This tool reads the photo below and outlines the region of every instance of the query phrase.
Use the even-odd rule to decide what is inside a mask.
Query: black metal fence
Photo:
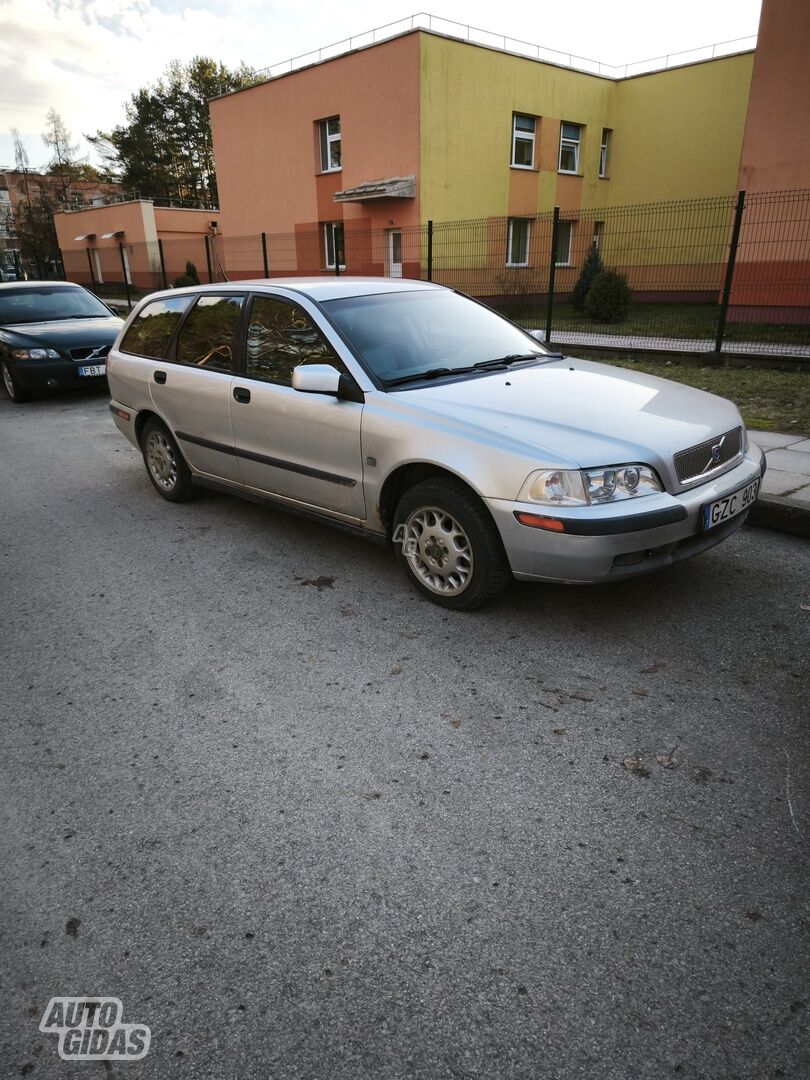
[[[371,230],[348,221],[339,237],[327,229],[242,237],[214,236],[63,252],[66,275],[107,295],[135,295],[195,279],[201,282],[331,274],[385,275],[431,280],[456,288],[480,299],[560,345],[810,357],[810,189],[663,203],[436,223],[393,230]]]

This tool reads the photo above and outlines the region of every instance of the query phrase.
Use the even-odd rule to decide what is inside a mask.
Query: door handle
[[[167,375],[165,371],[155,370],[153,377],[155,382],[159,384],[165,384],[167,379]]]
[[[233,392],[233,396],[236,401],[242,403],[249,403],[251,399],[251,393],[249,389],[242,387],[234,387]]]

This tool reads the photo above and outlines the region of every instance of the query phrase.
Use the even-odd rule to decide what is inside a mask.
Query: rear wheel
[[[426,480],[416,485],[405,493],[396,509],[394,536],[398,559],[408,578],[423,595],[439,605],[459,610],[471,610],[491,600],[505,589],[512,577],[500,536],[482,501],[460,481],[448,478]]]
[[[20,387],[10,367],[6,361],[3,361],[1,366],[2,370],[2,379],[4,387],[10,399],[16,403],[23,403],[31,400],[33,394],[24,388]]]
[[[149,418],[144,425],[141,437],[141,443],[144,460],[149,478],[156,489],[165,499],[175,502],[188,501],[196,497],[197,492],[192,483],[190,471],[173,437],[161,421]]]

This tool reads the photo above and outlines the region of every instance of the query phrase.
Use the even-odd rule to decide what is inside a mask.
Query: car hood
[[[490,432],[546,452],[553,466],[561,456],[581,468],[638,460],[649,462],[670,460],[673,454],[741,424],[738,410],[731,402],[700,390],[657,377],[588,361],[566,358],[562,360],[408,391],[411,406],[439,412],[459,424]]]
[[[95,347],[112,344],[123,324],[123,320],[112,315],[108,318],[71,319],[0,326],[0,332],[8,341],[12,336],[17,347],[47,347],[63,350],[80,347]]]

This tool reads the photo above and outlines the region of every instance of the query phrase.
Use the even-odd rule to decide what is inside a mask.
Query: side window
[[[235,370],[234,353],[234,341],[244,296],[205,295],[200,297],[182,327],[178,338],[177,353],[178,362],[216,371],[231,372]]]
[[[187,295],[173,298],[155,301],[145,306],[129,328],[120,346],[121,351],[154,359],[163,359],[174,331],[182,315],[192,302],[195,297]]]
[[[307,364],[330,364],[342,372],[346,369],[310,318],[297,304],[266,296],[254,296],[247,333],[245,374],[249,377],[290,386],[292,382],[292,371],[297,366]]]

